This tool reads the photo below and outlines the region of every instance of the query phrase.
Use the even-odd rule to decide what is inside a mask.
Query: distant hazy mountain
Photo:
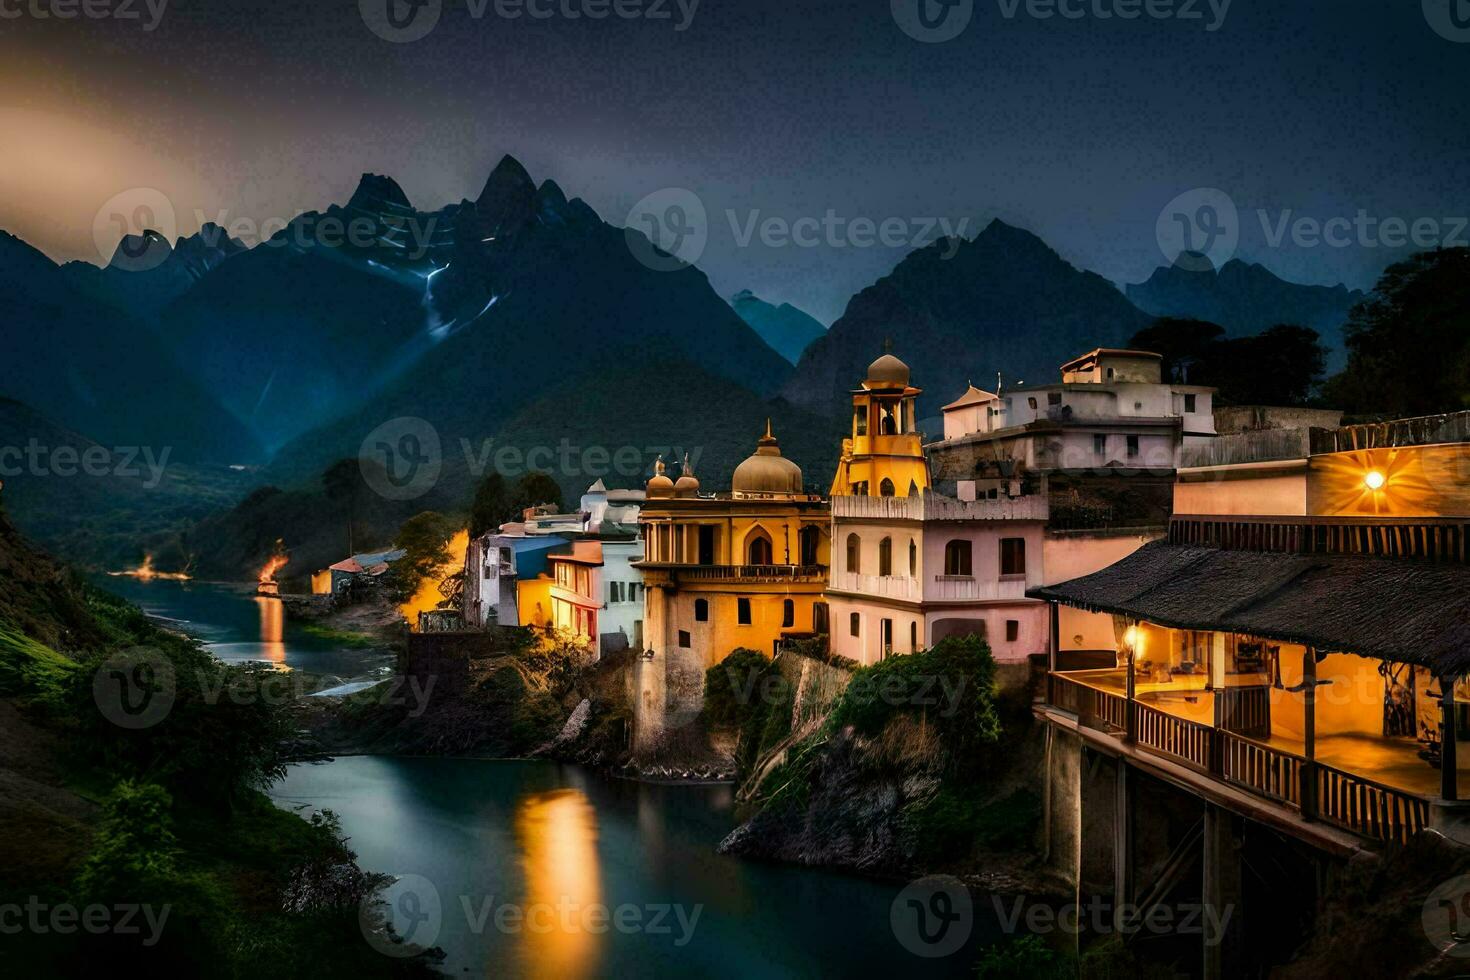
[[[582,200],[569,200],[552,180],[537,186],[518,162],[508,156],[495,168],[478,198],[444,210],[428,258],[433,270],[418,283],[417,348],[394,359],[399,373],[380,382],[368,404],[296,439],[282,451],[273,467],[278,480],[309,476],[332,458],[356,454],[365,435],[387,419],[413,415],[433,422],[447,446],[462,438],[479,441],[498,432],[506,421],[550,389],[586,378],[613,386],[594,427],[563,433],[584,445],[618,445],[634,418],[649,415],[650,386],[677,385],[679,379],[649,377],[641,371],[650,362],[685,361],[759,396],[769,396],[792,370],[711,288],[705,275],[693,266],[662,272],[643,265],[629,248],[626,230],[606,224]],[[387,185],[370,189],[373,199],[401,209],[401,192]],[[680,393],[681,411],[694,411],[704,396],[688,388]],[[636,374],[640,383],[617,383]]]
[[[73,261],[62,265],[62,273],[77,287],[103,302],[150,323],[156,323],[164,309],[227,258],[246,250],[246,246],[209,221],[195,234],[171,244],[158,232],[148,231],[141,235],[127,235],[120,241],[108,265],[100,268],[87,262]]]
[[[61,424],[86,433],[105,445],[170,448],[176,460],[243,462],[259,458],[261,448],[248,431],[220,407],[212,392],[194,376],[187,362],[180,362],[144,321],[82,289],[55,263],[16,237],[0,233],[0,396],[18,399]]]
[[[826,328],[817,320],[798,308],[786,303],[776,306],[762,300],[749,290],[743,290],[731,298],[731,307],[766,343],[794,365],[799,361],[801,355],[812,342],[826,333]]]
[[[1103,277],[1071,266],[1034,234],[993,220],[974,240],[940,241],[909,254],[889,274],[851,299],[842,317],[807,349],[782,394],[797,405],[826,412],[837,411],[863,377],[866,366],[883,351],[885,339],[892,338],[895,354],[911,365],[914,383],[925,390],[920,402],[920,417],[936,415],[939,406],[961,395],[970,381],[987,388],[1002,371],[1007,383],[1057,381],[1060,364],[1095,347],[1120,344],[1151,321]]]
[[[1208,267],[1208,259],[1193,252],[1193,270],[1176,265],[1157,268],[1146,282],[1126,285],[1126,295],[1137,307],[1153,315],[1202,319],[1222,325],[1230,336],[1249,336],[1284,322],[1316,329],[1329,351],[1329,372],[1340,368],[1345,358],[1342,328],[1352,307],[1364,298],[1363,292],[1340,285],[1331,287],[1300,284],[1281,279],[1261,265],[1232,258],[1218,270]]]

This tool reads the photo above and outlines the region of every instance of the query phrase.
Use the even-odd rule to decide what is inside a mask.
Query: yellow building
[[[922,493],[931,486],[929,469],[916,423],[916,399],[922,390],[909,385],[910,371],[907,365],[888,351],[869,365],[862,387],[853,391],[853,415],[850,438],[844,440],[842,454],[831,489],[831,496],[862,496],[905,497]]]
[[[645,746],[662,731],[691,719],[701,706],[705,670],[742,646],[771,654],[783,638],[827,631],[823,594],[830,554],[829,508],[823,497],[805,492],[800,467],[782,455],[769,423],[755,453],[735,468],[729,493],[703,494],[687,463],[677,483],[667,476],[661,460],[650,482],[639,519],[644,539],[644,558],[637,563],[645,589],[644,635],[647,646],[639,672],[638,742]]]

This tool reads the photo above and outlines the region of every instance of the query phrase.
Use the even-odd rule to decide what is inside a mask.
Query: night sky
[[[393,44],[370,31],[356,1],[171,0],[154,30],[145,0],[123,0],[139,20],[37,18],[34,13],[82,0],[0,0],[0,225],[58,259],[98,259],[92,219],[105,200],[132,187],[159,188],[175,206],[179,234],[196,231],[200,216],[263,221],[346,201],[363,170],[393,175],[421,209],[475,196],[500,155],[514,153],[538,181],[550,176],[617,225],[644,196],[670,186],[696,191],[709,215],[709,244],[698,262],[724,296],[744,287],[832,321],[855,291],[888,271],[907,247],[739,245],[737,225],[758,216],[902,219],[944,218],[972,235],[994,216],[1037,232],[1070,261],[1120,282],[1143,280],[1163,259],[1154,229],[1166,202],[1196,187],[1222,188],[1239,208],[1239,255],[1299,281],[1366,287],[1401,250],[1378,245],[1271,245],[1256,210],[1310,217],[1434,218],[1447,235],[1470,210],[1470,24],[1457,34],[1446,1],[1234,0],[1216,30],[1220,0],[1174,0],[1199,18],[1098,18],[1130,0],[1068,0],[1081,19],[1030,17],[1025,0],[974,0],[971,21],[953,40],[924,44],[899,28],[914,0],[701,0],[689,21],[676,0],[657,0],[667,19],[503,19],[492,4],[477,20],[463,0],[446,0],[436,27],[420,40]],[[599,0],[532,0],[553,11]]]

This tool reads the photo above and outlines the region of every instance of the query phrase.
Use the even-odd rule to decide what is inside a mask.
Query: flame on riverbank
[[[468,532],[462,528],[447,542],[446,547],[449,557],[447,561],[422,581],[416,593],[399,607],[401,613],[412,629],[417,629],[420,613],[438,608],[445,597],[440,590],[441,583],[452,576],[463,572],[468,543]]]
[[[283,554],[278,554],[271,557],[266,564],[261,570],[257,580],[261,583],[275,582],[274,576],[277,571],[289,562],[289,557]]]
[[[156,580],[188,580],[192,577],[182,572],[167,572],[156,570],[153,566],[153,556],[146,553],[143,563],[137,568],[119,571],[111,571],[106,574],[115,577],[132,577],[143,581]]]

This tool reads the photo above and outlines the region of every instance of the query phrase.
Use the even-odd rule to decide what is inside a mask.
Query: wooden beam
[[[1304,762],[1300,769],[1299,798],[1303,819],[1310,820],[1315,818],[1317,811],[1317,776],[1315,760],[1315,711],[1317,682],[1315,649],[1307,647],[1303,655],[1304,727]]]

